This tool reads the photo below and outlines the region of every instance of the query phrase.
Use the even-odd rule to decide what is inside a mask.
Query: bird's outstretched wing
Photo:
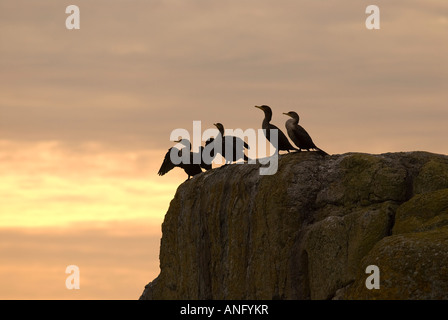
[[[164,160],[158,172],[158,175],[162,176],[164,175],[171,170],[177,166],[171,161],[170,155],[171,151],[174,148],[170,148],[166,154],[164,158]]]

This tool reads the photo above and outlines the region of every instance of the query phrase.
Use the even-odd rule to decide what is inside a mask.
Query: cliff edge
[[[159,276],[145,287],[141,299],[448,299],[448,156],[421,152],[390,153],[378,155],[355,153],[322,157],[312,151],[280,155],[278,171],[275,175],[259,175],[259,165],[234,164],[207,171],[180,185],[165,217],[162,227]],[[378,266],[380,273],[380,289],[367,289],[365,283],[368,276],[365,268],[370,265]]]

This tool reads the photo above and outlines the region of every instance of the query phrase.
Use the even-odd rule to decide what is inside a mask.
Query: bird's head
[[[265,105],[260,105],[262,106],[254,106],[259,109],[260,109],[265,112],[270,111],[271,111],[271,108],[269,106]]]
[[[216,127],[220,132],[223,136],[224,132],[224,126],[220,123],[214,123],[214,127],[215,125]]]
[[[259,106],[254,106],[259,109],[260,109],[264,112],[265,116],[265,120],[266,118],[269,122],[270,121],[272,117],[272,111],[270,107],[266,105],[263,105]]]
[[[296,112],[292,111],[291,111],[287,113],[283,113],[283,114],[288,116],[298,121],[299,121],[299,116]]]

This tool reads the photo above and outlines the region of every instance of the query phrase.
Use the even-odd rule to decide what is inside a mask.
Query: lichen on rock
[[[415,299],[448,298],[448,156],[422,152],[389,153],[378,155],[352,153],[323,157],[313,152],[299,152],[280,156],[278,172],[271,176],[259,175],[259,164],[237,164],[224,166],[201,174],[180,185],[171,203],[162,226],[162,233],[159,276],[145,287],[141,299]],[[375,263],[381,271],[381,290],[367,290],[365,267]]]

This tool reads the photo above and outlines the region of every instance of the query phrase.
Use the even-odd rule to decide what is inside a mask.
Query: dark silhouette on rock
[[[298,113],[291,111],[283,114],[287,115],[292,118],[287,120],[285,125],[289,137],[299,149],[300,152],[303,149],[309,151],[310,149],[314,149],[318,151],[322,155],[327,155],[329,154],[316,146],[308,133],[302,126],[298,124],[300,119]]]
[[[208,143],[217,143],[217,141],[221,141],[221,152],[219,152],[215,149],[216,154],[220,153],[225,159],[227,164],[243,159],[248,162],[248,158],[245,153],[245,149],[250,149],[250,147],[245,141],[240,138],[235,136],[225,135],[224,126],[220,123],[216,123],[214,124],[219,131],[219,135]]]
[[[158,175],[162,176],[164,175],[176,167],[182,168],[188,176],[187,180],[196,175],[202,173],[201,167],[207,170],[211,169],[211,164],[207,164],[203,162],[201,157],[201,164],[194,163],[198,156],[195,156],[195,153],[191,152],[191,142],[187,139],[183,139],[174,142],[184,144],[185,148],[178,149],[174,147],[170,148],[165,155],[163,162],[158,172]],[[173,149],[178,150],[177,154],[180,159],[185,151],[189,153],[188,159],[189,159],[188,163],[181,162],[178,164],[174,164],[171,158],[171,153]],[[203,146],[201,146],[200,150],[200,154],[202,155]]]
[[[264,112],[265,116],[262,123],[262,129],[264,129],[264,133],[267,140],[277,148],[277,151],[287,151],[288,153],[292,150],[299,151],[293,147],[284,133],[276,126],[270,123],[272,119],[272,111],[270,107],[266,105],[256,106],[255,107],[260,109]],[[276,147],[271,141],[270,130],[276,130],[278,133],[278,142]]]

